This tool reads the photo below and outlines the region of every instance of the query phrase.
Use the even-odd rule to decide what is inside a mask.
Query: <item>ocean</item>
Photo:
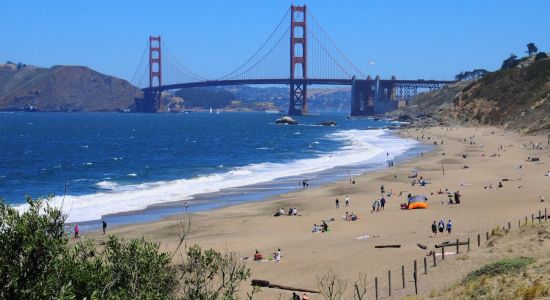
[[[386,167],[388,160],[403,160],[427,149],[415,141],[396,137],[383,128],[392,124],[386,121],[347,118],[342,114],[297,117],[300,125],[275,125],[278,115],[262,113],[223,113],[141,114],[103,113],[0,113],[0,198],[21,210],[25,209],[25,195],[37,198],[52,195],[51,204],[62,207],[67,216],[67,222],[78,223],[82,231],[97,228],[102,218],[112,225],[156,220],[168,215],[180,213],[185,210],[183,203],[188,202],[190,211],[202,211],[249,201],[259,201],[274,195],[299,189],[303,179],[307,179],[311,187],[355,176],[366,171]],[[320,126],[315,124],[329,120],[337,121],[337,126]]]

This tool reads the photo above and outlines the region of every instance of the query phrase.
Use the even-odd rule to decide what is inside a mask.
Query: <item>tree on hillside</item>
[[[526,53],[528,53],[528,56],[532,56],[531,55],[538,52],[538,49],[535,44],[531,42],[527,44],[527,49]]]
[[[509,58],[505,59],[502,64],[501,69],[502,70],[511,69],[515,67],[519,64],[519,60],[518,60],[516,55],[512,53]]]
[[[544,52],[541,52],[537,53],[535,57],[535,61],[536,61],[547,58],[549,56]]]
[[[474,80],[479,79],[483,77],[489,73],[490,72],[485,69],[475,69],[471,71],[465,71],[455,75],[455,80],[459,81],[466,80]]]

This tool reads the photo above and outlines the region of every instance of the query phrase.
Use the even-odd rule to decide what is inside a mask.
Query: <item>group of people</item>
[[[447,220],[449,221],[445,224],[445,223],[442,218],[441,220],[440,218],[439,222],[435,223],[437,222],[434,220],[431,226],[433,237],[437,236],[438,231],[441,234],[446,230],[449,236],[451,234],[452,228],[453,226],[451,220]]]
[[[328,224],[324,221],[323,220],[321,225],[314,224],[312,229],[312,233],[325,232],[327,232],[329,229]]]
[[[301,184],[302,187],[305,188],[309,187],[309,181],[307,179],[303,179],[300,184]]]
[[[74,229],[74,238],[81,238],[80,231],[78,224],[75,224]],[[102,231],[104,235],[106,234],[107,222],[106,224],[105,220],[102,220]]]
[[[378,212],[381,210],[384,210],[386,202],[386,200],[383,195],[380,199],[378,199],[374,200],[372,204],[372,208],[371,213]]]
[[[350,199],[348,195],[346,195],[345,198],[345,205],[346,207],[350,206]],[[340,206],[340,202],[339,198],[336,198],[335,200],[335,204],[336,208],[339,208]]]
[[[304,293],[300,298],[300,295],[299,295],[295,292],[294,291],[291,299],[292,300],[309,300],[310,298]]]
[[[353,211],[350,215],[346,210],[346,213],[344,219],[347,221],[355,221],[359,218],[358,217]]]
[[[264,260],[264,257],[262,253],[257,250],[256,249],[254,257],[254,261],[260,261]],[[275,252],[273,254],[273,258],[275,261],[276,262],[280,262],[281,260],[281,250],[280,248]]]
[[[289,208],[287,215],[290,216],[297,216],[298,214],[297,208]],[[285,212],[283,208],[279,209],[274,215],[276,217],[285,215]]]

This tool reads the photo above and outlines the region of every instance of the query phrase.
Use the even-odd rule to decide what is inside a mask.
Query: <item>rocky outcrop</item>
[[[51,68],[42,68],[29,66],[14,68],[0,68],[0,110],[16,111],[31,107],[38,111],[118,111],[132,107],[135,97],[141,96],[141,91],[124,80],[102,74],[86,67],[76,66],[55,66]]]
[[[325,122],[321,122],[316,125],[327,126],[335,126],[338,124],[334,121],[323,121]]]
[[[277,119],[275,123],[278,124],[294,125],[298,124],[298,122],[292,118],[288,116],[287,116]]]

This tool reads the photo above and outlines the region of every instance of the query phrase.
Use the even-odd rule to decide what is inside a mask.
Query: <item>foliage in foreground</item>
[[[466,281],[478,279],[480,277],[484,275],[493,276],[512,273],[517,272],[524,270],[526,266],[530,264],[534,261],[532,258],[522,257],[517,257],[519,258],[503,259],[498,261],[494,263],[486,265],[481,268],[471,272],[466,276]]]
[[[0,199],[0,299],[173,299],[177,298],[206,300],[215,299],[237,299],[236,293],[240,283],[250,277],[250,271],[231,253],[221,254],[213,250],[202,250],[197,246],[190,247],[182,259],[182,263],[178,269],[172,263],[173,254],[159,252],[159,244],[143,239],[132,239],[128,241],[112,236],[105,241],[98,244],[91,240],[79,242],[75,245],[69,243],[69,234],[65,228],[65,217],[60,210],[49,206],[48,202],[36,201],[28,198],[29,209],[21,214]]]

